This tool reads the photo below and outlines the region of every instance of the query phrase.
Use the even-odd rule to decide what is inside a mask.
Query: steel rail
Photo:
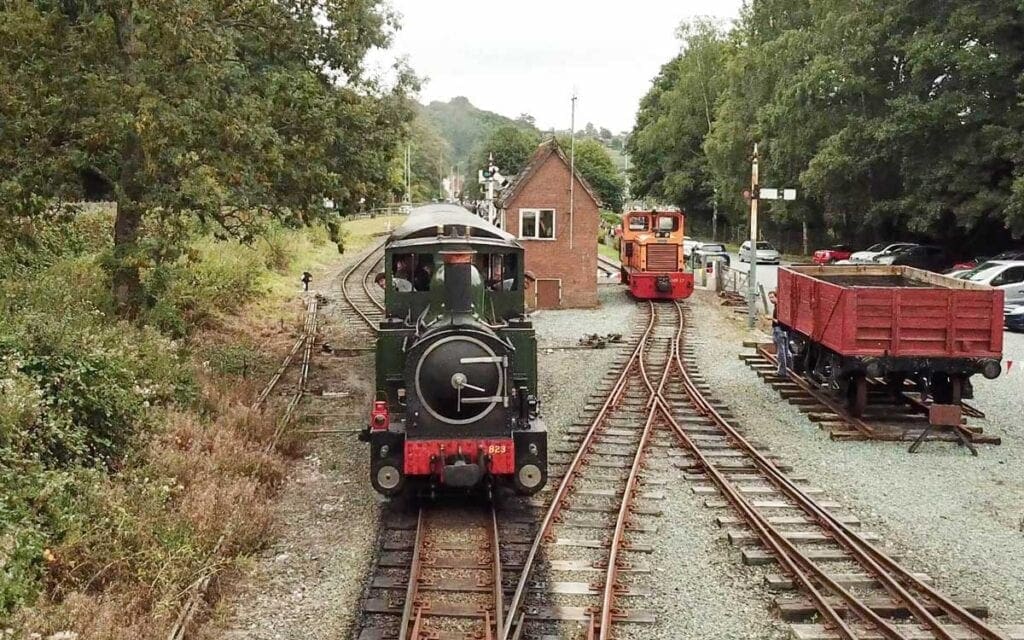
[[[375,333],[379,330],[377,323],[372,320],[369,316],[355,301],[351,295],[349,289],[349,281],[353,276],[357,269],[361,267],[383,247],[383,241],[372,249],[345,272],[342,278],[342,294],[346,302]],[[365,279],[362,284],[365,292],[369,291],[365,289],[366,285]],[[374,299],[370,295],[371,301]],[[380,305],[375,300],[374,303]]]
[[[599,640],[610,640],[618,576],[618,556],[623,543],[629,511],[632,505],[646,448],[649,442],[657,414],[652,408],[656,395],[662,392],[672,365],[671,352],[666,362],[656,389],[651,383],[644,358],[647,346],[646,340],[640,344],[640,354],[638,359],[639,373],[652,393],[646,405],[647,416],[623,493],[610,546],[610,550],[605,579],[598,636]],[[678,339],[679,332],[672,339],[673,344]],[[591,625],[595,622],[592,616]]]
[[[705,455],[672,415],[671,407],[660,393],[655,399],[657,406],[665,416],[670,427],[696,458],[728,501],[750,523],[766,546],[774,553],[785,570],[805,588],[826,620],[839,631],[842,637],[848,640],[856,640],[854,632],[814,585],[810,578],[798,567],[797,560],[789,554],[796,551],[795,547],[775,530],[740,494],[736,488],[725,476]],[[676,343],[672,356],[684,381],[690,380],[679,356],[678,347],[683,329],[682,307],[677,304],[677,312],[680,317],[679,330],[680,338]],[[694,407],[701,414],[713,418],[718,412],[700,396],[691,396]],[[887,625],[880,620],[879,628],[885,632]],[[889,638],[898,639],[896,635],[886,634]],[[874,612],[867,610],[870,617]]]
[[[503,581],[500,551],[500,541],[497,516],[497,512],[492,502],[491,509],[491,523],[490,532],[492,540],[492,566],[493,594],[495,609],[493,628],[494,632],[492,635],[491,620],[485,616],[485,640],[493,640],[496,634],[500,634],[504,624]]]
[[[598,430],[610,411],[619,401],[639,356],[643,345],[651,334],[654,326],[654,305],[649,303],[650,316],[647,325],[636,346],[623,367],[622,371],[591,424],[573,459],[569,464],[547,510],[524,562],[517,585],[505,617],[506,623],[500,634],[501,640],[509,640],[513,632],[513,620],[519,623],[517,637],[521,634],[521,628],[524,618],[520,613],[529,584],[529,578],[542,544],[548,536],[549,530],[564,506],[571,487]]]
[[[868,438],[879,439],[878,435],[873,428],[862,419],[852,415],[837,401],[825,394],[787,368],[787,379],[827,408],[845,422]],[[778,363],[775,356],[759,345],[755,351],[776,367]]]
[[[380,311],[384,311],[384,305],[375,294],[375,292],[371,289],[369,284],[371,274],[375,274],[378,265],[383,263],[384,257],[380,256],[363,275],[362,282],[362,287],[367,296],[370,300]]]
[[[421,570],[420,553],[424,535],[424,511],[421,507],[418,512],[415,538],[413,544],[413,553],[410,565],[409,576],[399,629],[398,640],[418,639],[418,635],[410,635],[410,625],[414,620],[413,615],[415,601],[417,597]],[[415,622],[417,627],[419,624],[419,612],[417,607]]]
[[[864,566],[869,569],[892,597],[905,603],[914,616],[927,625],[935,635],[946,640],[954,640],[952,636],[942,625],[899,581],[906,582],[911,588],[923,593],[948,614],[952,614],[979,636],[992,640],[1006,640],[1005,636],[915,576],[868,542],[811,498],[743,437],[706,399],[693,382],[677,350],[674,356],[679,367],[686,391],[696,409],[716,422],[762,471],[767,478],[809,515],[817,521]],[[755,517],[750,523],[760,522],[769,535],[774,534],[783,545],[791,548],[800,561],[808,567],[832,592],[848,602],[852,608],[891,638],[904,638],[874,612],[830,578],[786,539],[740,496],[736,492],[735,496]],[[733,488],[721,472],[710,465],[670,414],[670,407],[664,399],[659,397],[659,402],[673,425],[674,430],[686,440],[720,489]],[[803,575],[794,573],[817,601],[820,596]],[[821,599],[828,617],[835,613],[829,604]],[[682,306],[676,303],[681,319],[683,313]]]
[[[303,333],[295,342],[293,346],[271,378],[255,399],[251,406],[252,409],[260,409],[264,403],[290,365],[293,358],[303,346],[307,338],[307,334]]]

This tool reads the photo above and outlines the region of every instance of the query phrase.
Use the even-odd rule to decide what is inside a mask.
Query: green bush
[[[112,557],[139,574],[176,584],[190,576],[166,574],[167,558],[200,553],[193,526],[167,511],[168,487],[155,477],[147,446],[166,428],[168,408],[200,417],[208,415],[207,403],[200,401],[193,356],[219,375],[246,375],[270,367],[255,345],[224,344],[194,352],[193,333],[260,296],[273,282],[271,275],[292,269],[298,256],[310,255],[327,242],[327,230],[290,230],[272,226],[251,244],[200,236],[181,248],[155,238],[150,241],[142,279],[148,307],[135,323],[114,319],[106,259],[109,255],[111,211],[98,210],[63,221],[26,227],[20,239],[0,245],[14,250],[0,258],[0,617],[34,598],[44,584],[50,597],[59,599],[63,587],[100,589],[96,571],[110,579],[119,569],[104,566]],[[227,485],[217,503],[228,509],[254,491]],[[201,230],[197,222],[168,220],[166,232],[193,236]],[[72,558],[52,558],[51,549],[90,549]],[[228,450],[220,458],[235,459],[240,455]],[[208,512],[208,505],[194,507],[196,515]],[[265,454],[262,444],[248,457]]]

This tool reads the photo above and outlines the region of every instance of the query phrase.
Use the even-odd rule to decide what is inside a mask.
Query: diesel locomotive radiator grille
[[[678,267],[677,262],[678,246],[666,244],[652,244],[646,246],[647,254],[647,271],[676,271]]]

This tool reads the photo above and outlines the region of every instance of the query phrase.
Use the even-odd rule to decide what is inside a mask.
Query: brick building
[[[574,177],[574,206],[570,208],[570,162],[554,140],[550,138],[539,146],[525,167],[504,190],[497,204],[500,211],[502,228],[516,236],[525,248],[526,302],[530,308],[597,307],[597,235],[599,224],[599,201],[592,189],[577,171]]]

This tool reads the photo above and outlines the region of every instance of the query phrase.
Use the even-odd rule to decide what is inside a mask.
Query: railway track
[[[613,373],[603,403],[590,409],[591,417],[570,432],[570,448],[549,450],[549,490],[542,494],[549,504],[538,526],[510,602],[502,638],[579,637],[609,639],[613,626],[654,623],[656,613],[643,608],[643,597],[651,592],[650,569],[643,557],[654,549],[643,538],[656,532],[654,521],[660,512],[649,504],[658,499],[657,484],[645,475],[645,466],[659,423],[657,414],[651,410],[653,395],[647,390],[665,385],[674,333],[674,318],[649,305],[646,325],[623,362]],[[575,451],[570,460],[560,461],[557,454]]]
[[[561,482],[540,525],[509,605],[503,639],[562,637],[609,638],[617,626],[654,621],[654,614],[640,608],[647,587],[638,578],[646,569],[636,558],[647,549],[635,541],[652,528],[641,518],[657,513],[637,507],[636,498],[652,486],[641,483],[644,456],[659,433],[670,433],[683,457],[676,459],[696,495],[707,495],[706,506],[715,511],[732,510],[715,518],[747,565],[775,565],[780,571],[768,576],[768,586],[779,593],[774,602],[780,617],[791,624],[794,637],[806,640],[873,638],[907,639],[1024,638],[1024,627],[996,628],[986,624],[987,609],[983,604],[954,601],[934,588],[929,576],[910,572],[877,546],[878,535],[860,531],[860,521],[802,479],[787,475],[788,468],[747,440],[700,376],[685,337],[684,307],[677,304],[652,306],[645,335],[620,370],[606,400],[582,436],[577,453],[561,473]],[[603,569],[603,577],[582,587],[559,582],[559,571],[586,567],[558,565],[559,547],[581,535],[571,524],[588,508],[584,496],[611,498],[619,503],[613,522],[590,521],[592,546],[603,549],[605,561],[589,564]],[[607,488],[597,491],[581,481],[596,470]],[[599,456],[611,454],[609,438],[631,452],[616,450],[618,465]],[[552,621],[576,621],[578,628],[556,630],[549,626]],[[563,604],[566,591],[583,600],[572,607]],[[673,324],[666,318],[665,307],[677,317]],[[608,532],[607,538],[593,533],[594,529]],[[548,579],[539,579],[542,563]],[[616,420],[626,417],[625,430]],[[537,581],[547,586],[538,594]]]
[[[877,535],[861,530],[861,522],[766,451],[747,440],[726,407],[715,399],[700,374],[688,343],[683,305],[648,303],[643,328],[627,341],[621,362],[607,375],[599,400],[588,403],[583,419],[569,427],[565,445],[549,448],[549,486],[529,501],[511,500],[498,508],[430,503],[414,514],[389,506],[385,511],[376,566],[363,601],[361,640],[401,640],[482,638],[508,640],[575,638],[606,640],[621,631],[643,634],[645,626],[657,622],[656,612],[644,608],[645,598],[658,589],[645,558],[657,542],[658,501],[671,481],[659,477],[658,462],[668,463],[699,496],[745,564],[776,567],[766,578],[768,587],[777,593],[773,606],[799,640],[866,639],[1024,639],[1024,626],[994,627],[986,623],[987,606],[976,602],[955,601],[935,589],[929,576],[909,571],[880,548]]]
[[[598,252],[598,260],[597,264],[599,275],[607,279],[617,279],[619,275],[621,266],[618,262],[608,258]]]
[[[708,499],[707,506],[714,509],[731,508],[735,515],[717,517],[718,524],[727,528],[730,542],[742,548],[743,561],[748,564],[775,564],[781,572],[768,578],[768,585],[782,593],[774,602],[782,618],[792,623],[794,637],[804,640],[842,638],[944,638],[1015,638],[1024,636],[1024,627],[997,629],[983,622],[988,609],[982,604],[956,602],[935,589],[927,576],[910,572],[879,548],[874,535],[859,531],[859,521],[851,515],[841,515],[841,505],[816,496],[822,493],[785,473],[785,469],[764,452],[755,447],[709,397],[709,393],[696,370],[693,353],[680,338],[672,357],[678,373],[663,392],[656,395],[655,410],[661,412],[689,457],[686,465],[695,493],[716,493],[723,499]],[[684,427],[695,423],[716,431],[728,447],[710,450]],[[677,304],[681,320],[685,311]]]
[[[290,384],[290,388],[285,392],[288,401],[283,412],[277,421],[272,439],[266,444],[266,451],[271,452],[277,447],[285,431],[294,419],[297,408],[306,391],[310,370],[313,349],[317,340],[319,303],[316,295],[308,297],[302,331],[278,368],[257,396],[251,406],[253,410],[262,411],[271,395],[283,384]],[[217,561],[228,534],[224,533],[220,537],[204,563],[209,569],[191,584],[184,595],[185,599],[167,636],[168,640],[187,640],[193,628],[197,612],[201,609],[209,587],[221,569],[230,564]],[[301,352],[302,354],[293,383],[281,383],[288,374],[295,357]]]
[[[519,538],[525,538],[513,520],[511,524],[501,521],[494,504],[451,504],[432,502],[423,504],[414,515],[400,509],[388,509],[385,514],[381,552],[377,559],[377,566],[362,604],[363,627],[358,637],[362,640],[378,640],[388,638],[451,640],[495,638],[503,625],[504,601],[503,581],[516,567],[516,560],[506,561]]]
[[[372,280],[383,262],[383,241],[372,247],[342,274],[340,286],[342,295],[346,303],[342,316],[345,320],[363,328],[359,333],[362,337],[371,338],[378,332],[378,325],[383,316],[384,307],[382,299],[382,293]]]
[[[784,378],[777,375],[777,359],[765,344],[757,344],[753,354],[744,354],[740,357],[767,383],[779,392],[781,396],[829,432],[831,438],[842,440],[858,440],[915,441],[923,435],[929,440],[963,442],[974,451],[974,444],[1000,444],[1000,437],[983,434],[982,428],[962,422],[958,427],[929,429],[929,405],[909,390],[894,392],[879,380],[869,380],[867,409],[863,417],[855,417],[848,412],[842,399],[830,391],[821,389],[793,372]],[[966,403],[960,403],[963,416],[984,418],[986,414]]]

